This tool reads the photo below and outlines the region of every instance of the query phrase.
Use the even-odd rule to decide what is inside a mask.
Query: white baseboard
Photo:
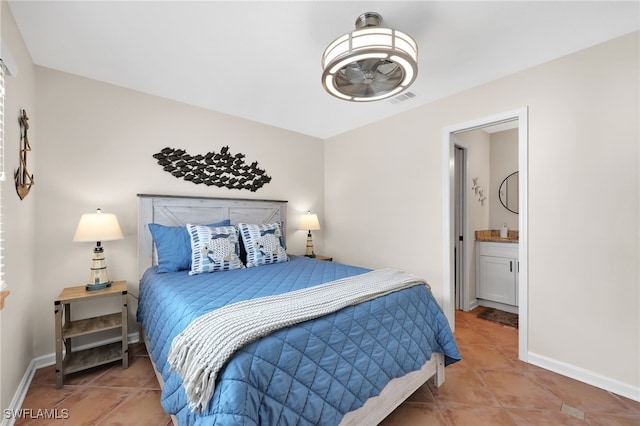
[[[34,375],[37,369],[55,364],[56,360],[55,353],[51,353],[33,359],[29,364],[20,382],[9,407],[3,410],[2,415],[2,421],[1,426],[13,426],[17,417],[11,413],[18,413],[23,403]],[[78,350],[83,350],[94,346],[113,343],[121,340],[117,337],[76,347]],[[140,341],[139,331],[128,335],[128,343],[136,343]]]
[[[518,306],[509,305],[497,302],[481,299],[477,299],[479,305],[496,309],[511,313],[518,314],[519,310]]]
[[[17,418],[10,413],[16,413],[21,407],[36,370],[37,369],[35,359],[33,359],[29,364],[22,379],[19,384],[10,404],[10,406],[3,410],[2,417],[2,426],[13,426]]]
[[[467,306],[465,310],[465,312],[468,312],[473,310],[479,306],[478,299],[475,298],[467,302]]]
[[[582,382],[630,399],[640,402],[640,386],[634,386],[599,374],[579,367],[546,357],[529,351],[528,356],[528,362],[535,365]]]

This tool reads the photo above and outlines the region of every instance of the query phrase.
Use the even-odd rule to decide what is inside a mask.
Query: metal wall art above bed
[[[231,189],[246,189],[254,192],[271,181],[271,177],[267,175],[264,169],[259,168],[257,161],[246,165],[245,155],[241,153],[233,154],[229,152],[229,146],[223,146],[219,153],[214,151],[204,154],[191,155],[184,150],[166,147],[153,156],[164,170],[176,177],[197,184],[203,184],[210,186],[225,187]]]

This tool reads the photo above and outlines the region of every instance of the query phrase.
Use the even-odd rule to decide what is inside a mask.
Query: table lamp
[[[108,278],[107,270],[103,248],[100,242],[120,239],[124,238],[115,214],[103,213],[98,208],[96,213],[92,213],[82,214],[73,239],[74,242],[97,242],[93,252],[93,256],[89,279],[85,289],[88,291],[99,290],[111,286],[111,282]]]
[[[315,256],[313,246],[312,235],[311,230],[321,230],[317,215],[313,214],[309,211],[307,214],[302,216],[300,220],[298,229],[308,231],[306,245],[306,249],[305,256],[314,258]]]

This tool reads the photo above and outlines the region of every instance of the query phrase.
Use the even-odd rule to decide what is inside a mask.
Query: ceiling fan
[[[340,37],[333,41],[324,52],[322,59],[323,74],[322,83],[326,91],[337,98],[358,102],[379,100],[394,96],[407,88],[415,81],[417,74],[417,44],[410,36],[397,30],[381,27],[382,17],[376,12],[368,12],[359,16],[356,21],[356,30]]]

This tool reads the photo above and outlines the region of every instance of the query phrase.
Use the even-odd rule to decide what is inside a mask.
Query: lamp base
[[[110,287],[112,283],[110,280],[109,282],[107,282],[99,284],[87,284],[85,287],[86,291],[92,291],[104,289]]]
[[[309,230],[307,235],[305,256],[313,258],[315,255],[313,246],[312,235],[310,230]]]
[[[112,282],[108,277],[106,264],[104,256],[104,251],[99,241],[93,251],[93,256],[88,283],[85,287],[87,291],[91,291],[104,289],[110,287]]]

